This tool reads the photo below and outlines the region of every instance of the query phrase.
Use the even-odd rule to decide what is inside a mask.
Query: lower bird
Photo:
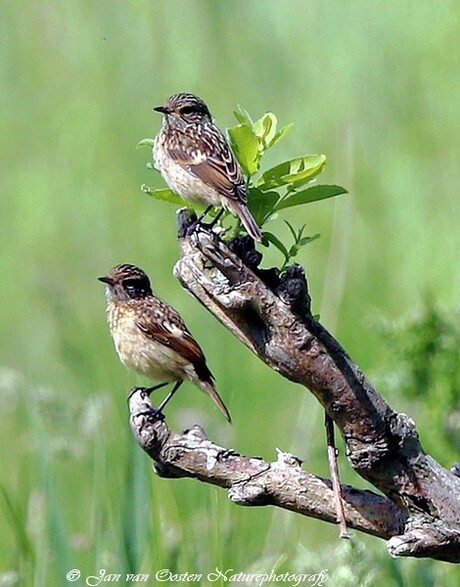
[[[173,388],[159,407],[159,413],[173,396],[184,380],[189,380],[210,396],[230,423],[231,417],[214,384],[214,378],[208,367],[202,350],[187,328],[180,316],[172,307],[153,294],[149,278],[143,270],[131,264],[120,264],[110,270],[107,275],[98,279],[106,284],[107,314],[109,327],[118,356],[124,365],[140,374],[161,382],[148,390],[152,391],[174,382]]]
[[[155,165],[162,175],[170,189],[186,200],[203,204],[208,206],[202,217],[214,206],[229,210],[239,218],[250,236],[259,242],[262,238],[261,230],[247,207],[247,187],[240,167],[224,135],[213,122],[209,109],[202,99],[192,94],[182,93],[171,96],[164,105],[153,108],[164,115],[162,129],[155,138],[152,152]]]

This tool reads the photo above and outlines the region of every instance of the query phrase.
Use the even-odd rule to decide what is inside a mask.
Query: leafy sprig
[[[290,263],[293,258],[296,257],[302,247],[319,238],[321,234],[317,233],[312,236],[304,236],[306,225],[304,225],[300,228],[296,230],[288,221],[284,221],[288,227],[293,239],[293,244],[288,248],[271,232],[264,231],[264,238],[276,247],[284,256],[284,261],[281,267],[281,271],[285,269]]]
[[[307,204],[347,193],[346,189],[337,185],[309,185],[323,170],[326,164],[326,156],[322,154],[308,154],[285,161],[260,173],[262,159],[265,153],[283,139],[292,128],[293,124],[286,125],[278,130],[278,122],[275,114],[268,112],[254,122],[248,113],[240,107],[233,112],[238,124],[226,130],[233,151],[247,179],[248,191],[248,205],[256,221],[261,228],[278,217],[280,211],[293,207]],[[301,248],[320,236],[304,236],[305,224],[298,230],[285,220],[293,240],[291,245],[285,244],[272,232],[263,229],[263,243],[266,247],[272,244],[284,255],[283,269]],[[141,190],[159,200],[168,201],[177,205],[191,206],[186,201],[169,189],[153,189],[143,184]],[[242,227],[236,218],[230,227],[232,236],[238,234]],[[139,142],[138,147],[147,146],[152,147],[153,139],[145,139]],[[224,218],[233,216],[227,214]]]

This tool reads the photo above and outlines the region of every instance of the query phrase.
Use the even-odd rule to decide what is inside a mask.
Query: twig
[[[344,510],[343,496],[341,490],[337,460],[337,451],[335,443],[334,426],[333,422],[329,415],[325,412],[325,422],[327,445],[327,450],[329,466],[334,497],[335,505],[340,532],[340,537],[346,539],[350,538],[348,531]]]

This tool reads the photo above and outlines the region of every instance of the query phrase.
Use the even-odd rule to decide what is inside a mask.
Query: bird
[[[170,97],[164,105],[152,109],[163,114],[163,126],[153,141],[152,154],[155,167],[159,170],[170,189],[187,201],[203,204],[207,206],[202,218],[214,207],[222,207],[217,219],[225,208],[239,217],[247,232],[254,240],[259,241],[263,238],[260,229],[247,206],[247,187],[240,167],[224,135],[214,123],[208,107],[204,101],[196,95],[188,93],[179,93]]]
[[[151,379],[162,382],[147,389],[148,393],[174,382],[172,389],[163,401],[156,412],[160,413],[185,380],[189,380],[210,396],[230,423],[232,417],[216,389],[213,376],[207,365],[202,349],[190,333],[177,311],[153,293],[149,278],[143,270],[133,264],[119,264],[110,270],[107,275],[97,279],[106,284],[107,316],[110,331],[116,351],[122,363],[128,368]]]

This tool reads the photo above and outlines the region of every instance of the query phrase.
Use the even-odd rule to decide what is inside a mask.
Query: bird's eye
[[[139,281],[136,279],[128,278],[123,281],[123,286],[128,289],[132,289],[138,287],[139,285]]]
[[[182,108],[181,111],[182,114],[187,115],[191,114],[195,112],[195,110],[193,106],[186,106]]]

